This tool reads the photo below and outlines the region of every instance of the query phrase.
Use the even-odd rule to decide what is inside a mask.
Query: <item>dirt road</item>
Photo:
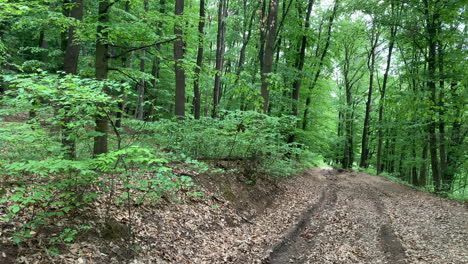
[[[430,195],[382,178],[354,172],[339,172],[323,169],[310,172],[310,180],[316,182],[321,197],[315,203],[302,213],[296,224],[292,226],[280,242],[276,244],[265,263],[279,264],[290,263],[387,263],[391,264],[408,263],[468,263],[468,210],[455,202]]]

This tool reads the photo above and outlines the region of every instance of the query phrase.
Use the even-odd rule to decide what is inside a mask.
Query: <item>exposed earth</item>
[[[323,170],[314,170],[309,173],[310,180],[320,183],[320,194],[315,193],[315,197],[319,197],[318,201],[306,210],[296,225],[274,249],[266,263],[415,263],[468,263],[468,214],[466,208],[454,202],[430,195],[382,178],[354,172],[339,172]]]
[[[243,180],[235,177],[224,178],[198,179],[205,197],[186,197],[183,202],[169,202],[163,205],[138,208],[131,221],[138,252],[136,256],[124,249],[130,242],[125,233],[116,235],[106,239],[103,229],[86,234],[66,248],[61,249],[63,254],[53,259],[40,251],[33,251],[26,249],[13,249],[4,238],[0,246],[0,263],[129,263],[282,263],[387,263],[391,264],[408,263],[468,263],[468,210],[464,205],[419,191],[383,178],[356,172],[340,171],[329,169],[312,169],[301,175],[279,182],[253,186],[238,183]],[[120,224],[129,222],[126,212],[116,209],[114,213],[116,224],[109,227],[118,229]],[[101,210],[97,204],[93,214],[101,214]]]

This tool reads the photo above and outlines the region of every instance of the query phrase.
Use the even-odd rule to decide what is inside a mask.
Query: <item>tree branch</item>
[[[152,44],[138,47],[126,47],[114,45],[110,45],[113,47],[123,48],[127,48],[129,49],[125,51],[120,54],[112,56],[109,56],[109,58],[113,59],[121,57],[129,53],[134,51],[149,48],[158,45],[168,43],[174,41],[178,39],[178,37],[175,37],[173,38],[161,41],[156,42]]]

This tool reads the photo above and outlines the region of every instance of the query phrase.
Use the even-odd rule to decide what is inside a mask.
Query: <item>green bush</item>
[[[139,127],[140,143],[146,145],[153,145],[165,151],[183,154],[194,159],[205,160],[218,160],[237,161],[241,162],[247,174],[267,173],[275,177],[289,176],[297,167],[298,159],[303,151],[303,146],[295,143],[288,143],[288,139],[295,131],[296,119],[290,116],[273,117],[250,111],[244,112],[236,111],[234,112],[222,112],[220,119],[205,118],[198,120],[189,119],[185,120],[162,120],[152,123],[145,123],[133,120],[126,120],[126,127]]]

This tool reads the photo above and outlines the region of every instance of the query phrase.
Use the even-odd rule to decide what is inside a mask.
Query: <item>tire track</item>
[[[322,175],[327,177],[327,183],[322,189],[318,202],[305,211],[294,226],[290,229],[280,242],[274,247],[268,257],[262,263],[274,264],[295,263],[315,263],[319,260],[313,255],[320,254],[320,246],[333,244],[337,253],[340,247],[353,244],[345,244],[356,239],[360,239],[358,234],[364,232],[373,235],[367,236],[367,243],[373,243],[374,253],[365,257],[361,255],[364,259],[338,263],[371,263],[378,257],[379,263],[398,264],[406,263],[406,254],[401,242],[395,233],[385,207],[382,197],[393,197],[382,191],[376,183],[367,182],[365,178],[357,177],[353,173],[345,171],[335,171],[322,171]],[[379,221],[375,225],[362,227],[358,230],[347,232],[354,238],[341,242],[339,231],[330,233],[329,228],[325,235],[319,235],[324,232],[332,219],[344,219],[338,221],[349,221],[355,209],[356,203],[362,203],[369,204],[371,210],[367,209],[363,211],[373,215],[374,219]],[[340,193],[340,206],[337,205],[338,189]],[[328,217],[322,217],[320,212],[326,213]],[[368,218],[367,222],[373,218]]]
[[[385,256],[387,263],[396,264],[401,264],[406,263],[406,257],[405,250],[400,240],[396,235],[391,223],[389,216],[385,212],[385,206],[383,202],[380,197],[383,196],[388,196],[390,195],[379,190],[378,186],[373,186],[367,183],[369,197],[372,201],[377,211],[381,216],[383,224],[382,223],[379,230],[379,234],[380,247],[382,252]]]
[[[332,184],[327,186],[322,189],[319,201],[303,213],[296,225],[291,228],[283,238],[272,250],[268,258],[267,258],[261,263],[268,264],[281,264],[290,262],[289,256],[296,256],[294,263],[303,263],[303,258],[304,248],[313,246],[305,238],[300,235],[306,230],[313,216],[326,209],[332,208],[335,204],[337,200],[336,186]],[[326,223],[321,222],[319,227],[315,234],[321,233]]]

